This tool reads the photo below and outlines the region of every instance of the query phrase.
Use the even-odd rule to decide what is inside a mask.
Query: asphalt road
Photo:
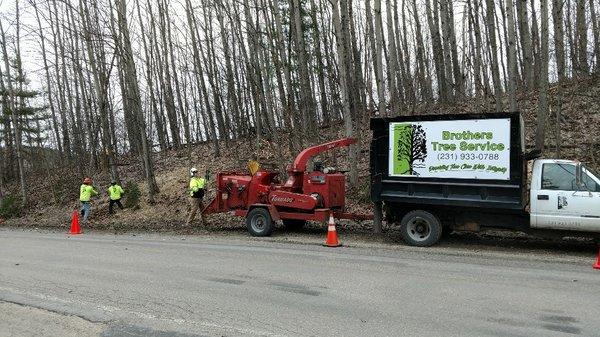
[[[600,336],[600,272],[591,268],[593,261],[589,253],[573,256],[565,252],[543,254],[445,247],[423,249],[401,246],[348,244],[355,247],[328,248],[319,246],[313,241],[295,243],[222,236],[115,235],[98,233],[70,237],[66,234],[2,229],[0,236],[0,336],[378,336]]]

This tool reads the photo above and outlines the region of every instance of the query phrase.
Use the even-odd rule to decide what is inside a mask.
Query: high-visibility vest
[[[204,189],[205,183],[206,182],[204,178],[192,177],[189,184],[190,194],[191,197],[201,197],[199,192]]]
[[[110,186],[108,189],[109,196],[111,200],[117,200],[121,199],[121,195],[125,192],[124,191],[120,185],[117,184]]]
[[[94,190],[93,186],[89,185],[83,184],[80,187],[80,201],[85,202],[89,202],[91,198],[91,196],[99,194],[98,193],[98,192]]]

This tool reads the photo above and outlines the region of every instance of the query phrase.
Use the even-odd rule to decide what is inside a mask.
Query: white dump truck
[[[438,242],[444,231],[477,231],[484,227],[518,230],[536,235],[600,237],[600,176],[580,162],[572,160],[542,159],[524,153],[523,121],[519,113],[400,116],[392,118],[372,118],[370,124],[373,135],[371,147],[371,196],[377,211],[382,209],[388,221],[398,223],[404,240],[409,244],[417,246],[429,246]]]

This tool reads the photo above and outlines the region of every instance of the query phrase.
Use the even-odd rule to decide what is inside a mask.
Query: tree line
[[[119,180],[118,159],[125,154],[136,157],[143,168],[151,202],[158,191],[154,175],[153,152],[174,149],[191,149],[192,144],[211,142],[214,156],[223,156],[234,139],[276,140],[279,148],[293,152],[317,141],[319,128],[339,124],[348,136],[360,137],[359,129],[373,116],[410,114],[424,104],[455,104],[474,100],[477,111],[518,111],[518,91],[539,91],[536,148],[543,150],[549,110],[548,83],[597,73],[600,60],[599,0],[295,0],[176,0],[16,0],[0,17],[0,48],[1,146],[0,182],[19,181],[24,204],[27,200],[26,173],[51,153],[57,162],[82,176],[106,168],[114,180]],[[350,183],[357,183],[357,146],[349,148]],[[557,106],[556,121],[560,122],[561,106]]]

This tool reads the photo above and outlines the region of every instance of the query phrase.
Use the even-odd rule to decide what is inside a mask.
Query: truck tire
[[[249,232],[252,236],[261,237],[268,236],[272,233],[274,228],[274,224],[272,219],[268,210],[264,208],[254,208],[247,214],[246,219],[246,225]]]
[[[292,219],[285,219],[284,218],[283,223],[285,227],[288,231],[300,231],[305,226],[306,222],[306,220]]]
[[[412,246],[427,247],[436,244],[439,240],[442,234],[442,226],[439,220],[436,216],[429,212],[421,210],[415,210],[408,213],[402,218],[400,226],[401,235],[406,243]]]

